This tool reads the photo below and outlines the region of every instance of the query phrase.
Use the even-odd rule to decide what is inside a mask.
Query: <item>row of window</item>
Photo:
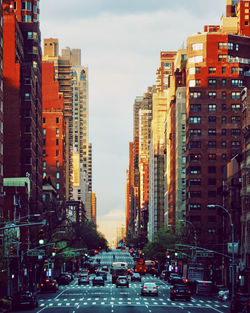
[[[194,154],[189,154],[188,159],[189,161],[193,162],[197,161],[201,161],[202,157],[203,156],[199,153],[192,153]],[[217,155],[214,153],[211,153],[207,154],[207,160],[210,161],[216,161],[218,155]],[[221,159],[221,160],[226,161],[227,159],[227,154],[224,153],[220,155]],[[230,159],[234,157],[237,153],[233,153],[235,154],[231,154]],[[238,149],[241,147],[239,146],[234,147],[237,149]]]
[[[202,192],[200,191],[191,191],[187,193],[187,197],[188,199],[195,198],[202,198]],[[209,190],[208,192],[207,190],[207,197],[210,198],[215,198],[217,195],[217,191],[213,190]]]
[[[43,169],[46,169],[47,166],[47,162],[45,161],[43,161]],[[56,161],[56,167],[59,168],[60,166],[60,162],[58,161]]]
[[[234,67],[228,68],[231,69],[231,74],[236,74],[243,75],[244,73],[244,69],[242,67],[238,67],[232,66]],[[201,73],[201,67],[192,67],[190,68],[189,69],[189,73],[190,75],[199,74]],[[217,73],[217,67],[208,67],[208,74],[213,74]],[[223,67],[225,66],[221,67],[221,73],[218,73],[219,74],[225,74],[227,71],[227,67]]]
[[[202,106],[201,104],[190,104],[189,111],[192,112],[201,112]],[[241,104],[237,104],[233,103],[232,105],[231,103],[231,111],[234,112],[241,112]],[[217,105],[215,104],[208,104],[208,106],[207,107],[209,112],[215,112],[217,108]],[[221,104],[221,111],[225,112],[227,110],[227,106],[224,102],[224,104]]]
[[[201,129],[191,129],[189,130],[189,134],[190,136],[194,136],[198,137],[201,136],[202,132]],[[231,133],[231,136],[236,137],[240,136],[241,132],[241,130],[239,129],[231,129]],[[229,133],[226,131],[230,131],[230,130],[225,129],[221,129],[221,135],[223,136],[225,136]],[[212,133],[214,133],[213,130]],[[216,135],[216,130],[215,133]]]
[[[231,92],[230,97],[231,95],[231,99],[236,100],[240,100],[241,98],[241,92],[237,91],[235,92]],[[197,99],[201,98],[201,92],[190,92],[190,99]],[[189,82],[189,86],[192,87],[199,87],[200,85],[200,80],[190,80]],[[218,95],[216,91],[210,91],[209,93],[208,91],[207,97],[210,99],[216,99]],[[227,98],[227,94],[224,90],[222,93],[221,91],[221,97],[222,99],[226,99]]]
[[[200,149],[202,144],[202,142],[200,141],[190,141],[188,145],[188,148],[191,149]],[[208,141],[207,144],[207,148],[218,148],[217,142],[215,141]],[[238,149],[240,146],[240,142],[238,141],[235,141],[231,142],[231,148],[234,149]],[[228,142],[224,141],[223,140],[220,144],[220,147],[223,148],[227,148]]]
[[[189,124],[201,124],[202,120],[202,118],[197,116],[191,116],[193,117],[189,117]],[[241,122],[241,117],[239,116],[231,116],[230,122],[232,123],[230,124],[237,124]],[[211,123],[215,123],[216,121],[216,116],[209,116],[208,118],[208,122]],[[221,118],[222,124],[226,124],[227,122],[227,118],[225,117],[223,117]],[[214,110],[209,110],[209,112],[213,111]]]
[[[221,62],[238,63],[246,64],[250,64],[250,59],[246,58],[241,58],[237,56],[234,56],[236,57],[230,55],[224,54],[219,54],[218,57],[218,61]]]
[[[190,166],[187,170],[188,173],[191,174],[195,175],[197,174],[201,174],[201,166]],[[217,167],[215,166],[208,166],[207,169],[207,173],[210,174],[216,174],[217,170]]]
[[[58,125],[59,121],[59,117],[56,117],[55,121]],[[43,117],[43,123],[46,123],[46,119],[47,118]]]
[[[46,144],[46,139],[43,139],[43,146],[47,145]],[[55,139],[57,140],[55,142],[58,147],[59,144],[59,139]]]
[[[59,128],[56,128],[56,135],[59,135]],[[47,129],[43,128],[43,135],[46,135],[46,130]]]

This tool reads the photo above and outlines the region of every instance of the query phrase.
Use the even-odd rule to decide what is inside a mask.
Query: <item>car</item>
[[[95,286],[104,286],[105,284],[105,282],[104,277],[100,276],[95,276],[92,280],[92,285]]]
[[[106,271],[98,270],[96,272],[96,276],[101,276],[105,279],[103,280],[107,280],[107,272]]]
[[[170,300],[174,301],[176,299],[185,299],[187,301],[191,301],[191,292],[188,286],[184,284],[175,284],[170,290]]]
[[[152,282],[147,282],[143,283],[143,284],[141,288],[141,295],[143,296],[147,295],[158,296],[158,285],[157,287],[156,283]]]
[[[12,300],[12,308],[13,310],[25,308],[36,309],[34,308],[38,307],[38,301],[36,295],[29,291],[27,291],[23,293],[19,293],[15,294]]]
[[[89,276],[83,275],[84,276],[79,276],[78,279],[78,285],[89,285]]]
[[[101,270],[104,271],[108,272],[109,271],[108,266],[102,266]]]
[[[43,292],[47,292],[45,291],[50,292],[48,291],[56,292],[58,289],[58,285],[56,281],[51,279],[46,279],[42,281],[41,280],[40,287],[40,291]]]
[[[118,288],[118,286],[127,286],[128,289],[129,285],[129,278],[128,280],[127,276],[118,276],[116,280],[116,288]]]
[[[57,283],[60,285],[66,285],[70,284],[71,280],[72,279],[68,276],[70,275],[64,274],[60,274],[56,279]]]
[[[160,275],[160,279],[164,280],[168,280],[169,276],[170,276],[170,272],[166,270],[163,270]]]
[[[168,280],[168,281],[170,284],[174,284],[174,281],[177,280],[183,279],[176,273],[170,273]]]
[[[133,273],[131,276],[131,281],[140,281],[141,283],[141,275],[138,273]]]

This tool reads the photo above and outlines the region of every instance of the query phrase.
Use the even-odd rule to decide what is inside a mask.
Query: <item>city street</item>
[[[226,313],[230,311],[228,303],[220,302],[215,299],[207,297],[192,297],[191,303],[181,300],[171,301],[169,298],[169,291],[171,286],[168,283],[150,275],[146,275],[142,277],[142,282],[130,282],[129,288],[125,287],[116,288],[111,282],[111,276],[109,272],[105,287],[88,285],[78,286],[76,277],[69,286],[60,286],[58,292],[55,294],[48,293],[39,295],[39,308],[33,311],[39,313],[41,312],[46,313],[58,312],[59,313],[82,313],[80,312],[103,313],[107,312],[114,313],[139,313],[152,312],[159,313],[168,311],[169,312],[205,313],[212,312]],[[115,261],[122,261],[127,262],[132,266],[133,260],[127,251],[116,250],[108,253],[104,252],[95,256],[95,263],[100,258],[100,264],[110,266],[113,261],[113,256],[115,253]],[[151,282],[155,282],[159,288],[159,297],[140,296],[140,290],[141,284],[146,281]],[[91,281],[95,274],[90,274]]]

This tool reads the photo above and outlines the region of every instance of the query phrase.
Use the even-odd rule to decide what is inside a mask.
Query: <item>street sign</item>
[[[32,256],[30,257],[37,256],[45,256],[45,252],[44,250],[32,249],[30,250],[28,250],[27,255],[28,256]]]
[[[200,251],[196,251],[196,257],[211,258],[215,257],[214,256],[214,253],[212,252],[206,252]]]

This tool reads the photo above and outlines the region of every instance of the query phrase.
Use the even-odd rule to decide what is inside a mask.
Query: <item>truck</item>
[[[113,262],[111,266],[110,272],[112,276],[112,284],[116,283],[116,278],[117,280],[118,276],[127,276],[128,274],[128,263],[124,262]]]

